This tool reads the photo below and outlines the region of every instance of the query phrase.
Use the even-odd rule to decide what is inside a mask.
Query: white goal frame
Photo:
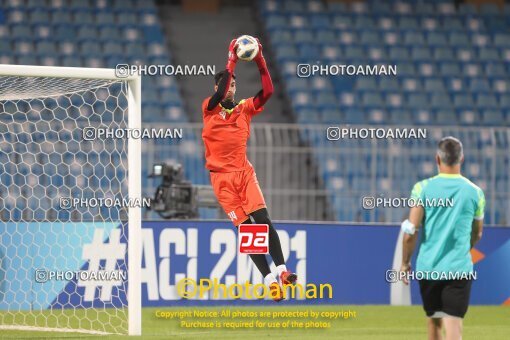
[[[133,74],[122,78],[117,77],[114,69],[41,66],[7,65],[0,65],[0,76],[64,78],[112,80],[126,81],[128,85],[128,129],[141,129],[141,75]],[[128,308],[128,335],[141,335],[142,331],[141,316],[141,264],[142,248],[141,207],[128,207],[128,290],[127,294]],[[141,139],[129,138],[128,143],[128,178],[129,196],[135,198],[141,197]],[[11,325],[5,329],[13,329]],[[0,329],[6,326],[0,324]],[[50,331],[59,331],[54,329]]]

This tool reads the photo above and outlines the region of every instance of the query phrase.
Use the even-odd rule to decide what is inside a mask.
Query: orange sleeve
[[[263,111],[264,107],[263,106],[256,109],[254,105],[254,97],[249,97],[251,98],[246,99],[245,103],[247,110],[248,113],[252,116],[253,116]]]

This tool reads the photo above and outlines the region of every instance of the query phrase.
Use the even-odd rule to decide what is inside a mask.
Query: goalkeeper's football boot
[[[297,280],[297,276],[296,274],[291,272],[292,271],[285,271],[281,273],[280,277],[280,281],[283,286],[289,285],[293,285],[295,284]]]
[[[282,289],[278,283],[276,282],[274,282],[269,285],[270,291],[270,295],[273,299],[275,302],[279,302],[284,299],[284,294]]]

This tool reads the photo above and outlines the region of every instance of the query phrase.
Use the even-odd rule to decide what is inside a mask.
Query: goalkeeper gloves
[[[237,39],[233,39],[230,43],[229,48],[227,66],[226,64],[226,69],[230,71],[231,74],[233,74],[238,58],[236,51],[237,47]]]
[[[257,42],[258,42],[259,50],[257,54],[254,58],[253,60],[257,63],[259,69],[265,69],[266,67],[266,65],[265,58],[264,58],[262,50],[263,50],[262,46],[258,38],[256,38]]]

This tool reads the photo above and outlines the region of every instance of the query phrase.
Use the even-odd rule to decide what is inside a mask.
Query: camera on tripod
[[[153,165],[152,172],[148,177],[155,179],[161,178],[161,184],[158,185],[154,198],[151,198],[150,210],[157,212],[164,219],[182,219],[199,218],[198,207],[218,208],[218,204],[215,197],[211,186],[199,185],[193,185],[191,182],[184,180],[183,168],[181,164],[173,164],[159,163]]]

